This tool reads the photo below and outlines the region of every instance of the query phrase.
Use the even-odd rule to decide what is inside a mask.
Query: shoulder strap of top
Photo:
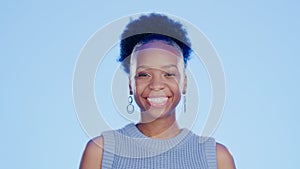
[[[210,169],[217,169],[216,152],[216,142],[214,138],[210,137],[200,137],[200,143],[204,143],[204,149],[207,161],[208,167]]]
[[[113,160],[114,160],[115,150],[115,140],[114,131],[112,130],[110,131],[106,131],[102,133],[102,135],[104,139],[104,144],[102,158],[102,169],[108,169],[112,168]]]

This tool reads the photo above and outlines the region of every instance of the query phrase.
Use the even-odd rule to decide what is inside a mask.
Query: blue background
[[[299,133],[300,128],[297,122],[300,116],[298,95],[300,95],[299,62],[300,15],[299,8],[300,3],[296,0],[236,1],[232,0],[222,1],[169,1],[153,0],[149,1],[131,0],[103,2],[99,1],[60,1],[56,0],[46,1],[0,1],[0,76],[1,80],[0,87],[1,102],[0,111],[1,152],[0,159],[2,168],[50,169],[55,168],[78,168],[82,152],[86,143],[89,139],[82,129],[77,119],[72,96],[72,81],[75,64],[81,48],[92,34],[100,28],[118,18],[135,13],[156,11],[169,13],[184,18],[192,23],[205,33],[218,51],[226,75],[227,91],[225,108],[222,120],[214,135],[216,139],[227,146],[233,154],[237,167],[245,169],[286,168],[296,168],[297,164],[300,138]]]

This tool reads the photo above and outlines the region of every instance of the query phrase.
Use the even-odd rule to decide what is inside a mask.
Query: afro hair
[[[164,15],[155,13],[152,13],[148,15],[142,15],[137,19],[130,22],[126,27],[121,36],[120,49],[120,57],[118,61],[122,62],[122,65],[125,72],[129,73],[129,69],[130,59],[125,59],[130,56],[133,51],[134,47],[138,44],[142,43],[146,43],[153,40],[162,40],[171,43],[176,43],[182,51],[185,67],[190,56],[191,48],[190,40],[188,39],[186,30],[183,27],[181,23],[175,21]]]

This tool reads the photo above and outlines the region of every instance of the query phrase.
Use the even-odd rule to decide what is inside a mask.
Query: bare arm
[[[230,153],[227,148],[223,145],[219,143],[218,142],[216,146],[217,162],[217,168],[220,169],[236,169],[232,155]]]
[[[88,142],[84,151],[82,157],[80,165],[80,169],[101,169],[102,160],[103,148],[103,138],[104,137],[100,136],[93,139]]]

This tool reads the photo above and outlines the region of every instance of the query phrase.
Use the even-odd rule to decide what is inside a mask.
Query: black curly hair
[[[134,47],[138,44],[142,43],[144,44],[150,41],[155,40],[161,40],[165,41],[169,43],[176,43],[182,51],[185,67],[187,64],[187,60],[189,60],[190,55],[191,51],[191,47],[190,40],[188,39],[186,30],[183,27],[181,23],[175,21],[164,15],[155,13],[152,13],[148,15],[142,15],[137,19],[130,22],[126,27],[121,36],[120,49],[120,57],[118,61],[122,62],[123,69],[128,73],[130,72],[129,67],[130,63],[130,59],[125,59],[130,56],[133,51]]]

